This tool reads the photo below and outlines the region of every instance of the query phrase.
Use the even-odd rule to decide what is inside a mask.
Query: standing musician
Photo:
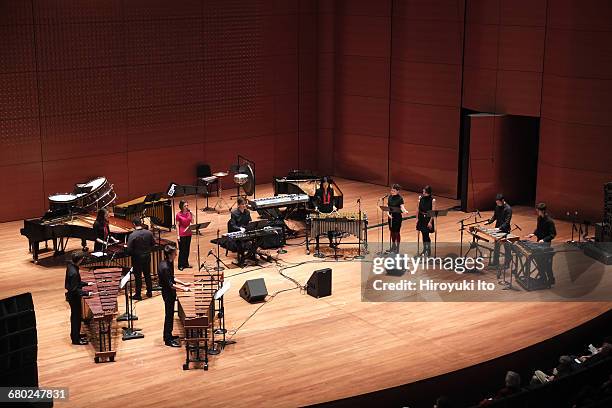
[[[427,256],[431,256],[431,242],[430,233],[433,233],[435,227],[433,218],[429,216],[428,212],[435,209],[435,200],[432,195],[432,190],[431,186],[427,185],[422,189],[422,194],[419,198],[417,208],[417,212],[418,216],[416,226],[416,230],[421,232],[423,242],[423,250],[421,255]]]
[[[315,206],[315,211],[327,214],[337,210],[334,204],[334,190],[331,184],[331,179],[325,175],[320,181],[320,185],[317,189],[314,196]],[[329,246],[333,248],[333,231],[328,231],[327,234],[329,242]],[[319,236],[315,237],[316,243],[316,250],[319,251]]]
[[[71,261],[67,264],[65,279],[66,299],[70,306],[71,313],[70,318],[71,327],[70,336],[73,345],[85,345],[89,343],[85,338],[85,336],[80,334],[80,330],[82,317],[82,311],[81,298],[84,296],[90,296],[92,292],[81,289],[87,286],[93,285],[93,283],[81,281],[81,277],[79,271],[79,266],[83,261],[85,253],[80,251],[72,253]]]
[[[151,267],[151,254],[154,243],[154,237],[151,231],[143,227],[140,217],[134,217],[133,222],[135,229],[128,239],[127,246],[128,254],[131,256],[136,285],[136,290],[133,300],[142,300],[141,294],[142,284],[142,276],[144,272],[146,287],[146,296],[150,298],[152,294]]]
[[[537,226],[534,232],[526,236],[525,239],[530,239],[535,236],[537,238],[538,242],[546,246],[550,246],[552,241],[556,236],[556,229],[554,221],[548,214],[546,205],[544,202],[537,204],[536,208],[537,216]],[[552,269],[552,264],[544,261],[536,256],[535,260],[539,265],[540,268],[550,284],[554,284],[555,280]]]
[[[237,208],[232,211],[227,226],[228,232],[236,232],[238,231],[245,232],[248,225],[251,221],[250,211],[247,208],[247,203],[246,199],[242,197],[237,197]],[[244,261],[245,250],[247,249],[242,241],[238,240],[235,243],[235,247],[229,249],[237,251],[238,257],[238,264],[242,265]]]
[[[159,263],[158,272],[159,283],[161,287],[162,297],[164,301],[165,313],[163,333],[164,345],[171,347],[180,347],[177,336],[172,335],[174,315],[174,306],[176,299],[176,290],[190,291],[190,283],[183,282],[174,277],[174,261],[176,257],[176,248],[167,244],[164,248],[164,260]]]
[[[179,203],[179,207],[180,211],[176,214],[177,240],[179,244],[179,250],[178,269],[182,270],[185,268],[191,268],[189,261],[190,245],[192,236],[192,232],[190,228],[193,218],[193,216],[186,201],[181,200]]]
[[[499,193],[496,196],[496,205],[493,216],[484,225],[488,225],[495,222],[495,227],[501,232],[508,234],[510,233],[511,229],[512,209],[506,202],[503,194]],[[495,243],[493,259],[489,265],[492,266],[499,266],[500,243],[497,240]],[[511,260],[511,246],[506,242],[504,242],[505,254],[504,265],[507,269]]]
[[[111,240],[114,244],[115,243],[120,241],[110,236],[110,227],[109,221],[110,217],[109,212],[106,208],[102,208],[98,210],[96,220],[93,225],[93,228],[96,238],[94,246],[94,251],[101,252],[105,250]]]
[[[389,226],[392,244],[391,249],[392,252],[399,252],[399,247],[401,239],[400,233],[402,222],[402,214],[409,212],[405,209],[403,197],[399,193],[401,188],[399,184],[393,184],[390,190],[387,202],[390,211],[388,212]]]

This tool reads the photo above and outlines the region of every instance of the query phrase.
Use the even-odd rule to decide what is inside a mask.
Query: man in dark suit
[[[505,200],[504,195],[500,193],[496,195],[496,205],[493,216],[484,224],[488,225],[495,222],[495,226],[500,232],[508,234],[510,233],[511,229],[512,209]],[[493,258],[489,265],[492,266],[499,266],[500,244],[498,240],[495,244]],[[506,269],[509,265],[511,260],[511,247],[508,242],[504,242],[505,255],[504,256],[504,266]]]

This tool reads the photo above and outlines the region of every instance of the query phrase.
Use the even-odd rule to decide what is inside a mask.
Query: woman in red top
[[[179,204],[180,211],[176,215],[177,238],[179,245],[179,250],[178,269],[182,270],[185,268],[191,268],[188,260],[189,256],[192,233],[190,226],[192,222],[193,216],[189,208],[188,202],[180,201]]]

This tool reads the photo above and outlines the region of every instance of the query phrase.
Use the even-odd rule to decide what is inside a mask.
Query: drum
[[[48,196],[50,210],[54,211],[63,210],[70,210],[74,206],[78,206],[80,203],[79,196],[71,193],[57,193]]]
[[[245,184],[247,182],[248,178],[249,177],[245,174],[238,173],[240,174],[234,174],[234,181],[237,185],[241,186]]]
[[[88,212],[93,212],[106,207],[113,203],[116,198],[116,195],[113,189],[113,185],[109,183],[105,177],[99,177],[81,185],[76,185],[84,191],[90,191],[88,192],[82,193],[81,201],[82,201],[81,207]]]

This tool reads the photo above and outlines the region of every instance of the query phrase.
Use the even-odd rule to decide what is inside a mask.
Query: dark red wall
[[[226,169],[239,153],[256,161],[259,183],[298,167],[380,184],[397,182],[414,191],[429,183],[438,195],[457,197],[461,107],[483,112],[541,117],[537,199],[547,201],[555,214],[576,209],[592,221],[601,218],[601,185],[612,178],[611,142],[612,114],[612,7],[608,1],[538,0],[188,0],[177,2],[165,0],[49,1],[6,0],[0,3],[0,177],[0,195],[20,198],[2,201],[0,221],[40,215],[47,207],[47,194],[69,190],[73,183],[101,174],[113,181],[121,201],[152,191],[163,190],[169,181],[191,183],[197,162],[210,162],[214,170]],[[520,167],[520,151],[514,161]]]
[[[549,1],[542,97],[542,110],[538,174],[538,199],[554,204],[560,215],[568,211],[579,211],[581,218],[600,221],[603,216],[603,183],[612,181],[612,5],[604,0],[583,2],[579,1],[556,0]]]
[[[151,191],[162,191],[169,181],[192,183],[197,162],[209,162],[215,170],[227,169],[239,153],[255,161],[258,181],[264,182],[295,167],[316,167],[318,126],[317,44],[317,2],[304,0],[282,1],[269,0],[249,1],[234,0],[142,1],[35,1],[18,0],[0,2],[0,141],[0,195],[5,196],[0,214],[0,221],[41,215],[47,207],[46,195],[71,190],[73,183],[101,174],[114,183],[120,202]]]
[[[546,18],[546,0],[467,0],[466,21],[466,38],[464,60],[464,70],[463,107],[482,112],[492,112],[536,117],[540,115],[540,105]]]

